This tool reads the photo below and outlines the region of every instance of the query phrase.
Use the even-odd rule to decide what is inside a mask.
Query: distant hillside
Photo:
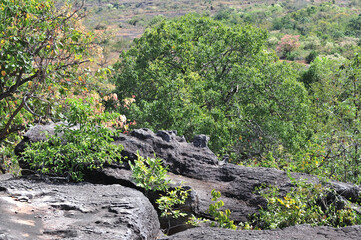
[[[355,47],[359,41],[359,35],[356,30],[361,22],[357,17],[361,12],[361,0],[328,1],[322,0],[253,0],[246,1],[236,0],[231,1],[209,0],[183,0],[175,1],[153,0],[144,1],[136,0],[119,1],[115,0],[86,0],[85,7],[88,11],[88,15],[84,22],[86,27],[102,34],[103,38],[101,43],[106,49],[105,54],[110,60],[106,63],[113,63],[121,51],[129,47],[133,39],[141,36],[145,28],[156,23],[165,18],[172,18],[181,16],[191,12],[211,16],[228,24],[249,24],[267,29],[270,33],[269,47],[275,50],[280,40],[285,34],[300,35],[301,48],[289,56],[279,56],[291,60],[300,60],[310,62],[318,55],[339,54],[347,58],[352,55]],[[65,0],[57,0],[62,3]]]
[[[204,13],[212,15],[225,8],[241,9],[262,4],[266,5],[277,4],[283,4],[287,10],[296,10],[302,8],[310,4],[315,4],[325,2],[329,2],[324,0],[253,0],[245,1],[241,0],[233,1],[207,0],[181,0],[175,1],[153,0],[144,1],[136,0],[121,1],[111,0],[87,0],[85,4],[88,9],[90,14],[85,23],[89,28],[93,28],[106,26],[116,31],[118,37],[123,37],[128,39],[132,39],[139,36],[153,17],[160,15],[167,17],[175,17],[183,15],[190,12]],[[361,4],[359,0],[346,0],[342,1],[334,1],[340,6],[353,6]]]

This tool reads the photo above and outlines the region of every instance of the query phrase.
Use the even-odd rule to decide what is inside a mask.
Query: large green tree
[[[314,131],[312,142],[318,144],[313,146],[318,151],[303,157],[303,164],[307,160],[310,162],[317,162],[309,172],[328,176],[341,181],[350,181],[360,183],[361,179],[360,175],[361,171],[360,165],[361,161],[360,153],[361,125],[360,119],[361,111],[361,98],[360,94],[361,86],[360,80],[361,72],[361,58],[359,53],[350,60],[330,59],[325,57],[316,59],[310,66],[303,76],[303,80],[308,86],[312,103],[312,113],[313,117],[310,124]]]
[[[269,53],[264,46],[268,33],[261,29],[250,26],[229,27],[208,18],[194,15],[187,15],[181,18],[162,22],[156,26],[146,30],[141,38],[134,40],[134,45],[129,51],[122,53],[119,63],[115,65],[117,92],[119,99],[125,99],[135,95],[136,101],[127,112],[127,116],[137,121],[137,126],[155,129],[176,129],[190,141],[193,135],[203,133],[211,136],[210,147],[217,152],[236,152],[245,157],[259,156],[279,145],[294,148],[305,136],[302,128],[307,118],[307,94],[302,84],[297,82],[295,69],[289,63],[280,63],[274,53]]]
[[[24,129],[29,122],[53,116],[52,105],[55,100],[55,95],[67,88],[73,79],[78,79],[78,65],[87,61],[86,57],[92,37],[90,33],[86,33],[79,23],[84,14],[81,5],[72,5],[64,4],[56,9],[52,0],[0,0],[0,128],[0,143],[11,134]],[[65,86],[60,86],[65,82]]]

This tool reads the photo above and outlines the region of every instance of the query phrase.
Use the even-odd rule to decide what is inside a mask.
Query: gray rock
[[[15,239],[19,240],[30,239],[120,239],[155,239],[158,235],[160,227],[157,214],[148,199],[139,191],[118,185],[96,185],[88,183],[68,184],[62,184],[48,183],[24,179],[0,179],[0,239]],[[31,199],[31,201],[22,201],[22,199]]]
[[[39,124],[32,127],[23,135],[23,139],[15,148],[15,152],[18,156],[21,152],[23,152],[25,148],[28,143],[43,141],[44,141],[50,136],[55,134],[55,130],[56,126],[58,126],[62,124],[66,124],[66,122],[59,122],[57,123],[50,123],[46,125],[41,125]],[[78,129],[79,127],[80,126],[75,126],[70,129]],[[59,136],[62,136],[62,133],[59,133]]]
[[[132,160],[136,159],[136,152],[139,151],[140,156],[149,157],[154,157],[154,153],[158,157],[164,159],[170,170],[171,171],[178,174],[187,174],[187,170],[191,171],[194,164],[218,165],[218,160],[214,153],[209,148],[205,147],[200,148],[197,143],[195,147],[194,145],[186,142],[183,137],[176,136],[174,131],[160,131],[156,134],[148,129],[136,129],[130,133],[130,136],[121,134],[115,140],[115,144],[121,144],[125,147],[123,154],[128,157],[128,160]],[[188,173],[191,177],[194,174]]]
[[[197,215],[204,217],[210,217],[207,212],[210,204],[212,204],[210,192],[213,189],[220,191],[226,208],[230,209],[231,213],[231,219],[238,221],[247,221],[249,215],[256,213],[260,207],[265,207],[266,201],[255,192],[256,188],[262,185],[273,185],[279,187],[281,193],[286,193],[293,185],[286,172],[275,169],[267,168],[254,168],[239,166],[232,164],[220,164],[213,152],[210,151],[208,147],[204,147],[205,140],[207,139],[205,135],[198,136],[192,144],[178,141],[174,132],[161,131],[155,134],[148,129],[139,129],[133,131],[130,136],[122,135],[116,140],[116,144],[121,144],[125,147],[124,153],[130,160],[134,160],[136,151],[138,151],[143,156],[154,157],[154,153],[157,157],[164,159],[165,163],[169,168],[169,178],[176,183],[182,183],[193,190],[193,195],[192,200],[187,208]],[[329,185],[335,188],[338,193],[348,199],[356,201],[360,193],[360,188],[354,185],[335,182],[330,182]],[[120,169],[114,166],[110,169],[104,169],[103,172],[107,177],[132,182],[130,173],[125,174],[126,169]],[[292,173],[291,176],[296,179],[306,179],[308,182],[319,183],[318,177],[300,173]]]
[[[162,240],[237,240],[307,240],[359,240],[361,235],[361,227],[360,225],[341,228],[321,227],[312,227],[308,225],[300,225],[291,227],[283,229],[254,231],[256,230],[236,230],[238,231],[216,228],[195,228],[166,237],[160,239]]]
[[[203,148],[207,147],[208,141],[209,141],[209,137],[205,135],[201,134],[202,135],[198,135],[194,137],[193,144],[196,147]]]
[[[205,145],[208,139],[205,135],[198,135],[192,143],[188,143],[180,137],[176,136],[176,131],[160,131],[156,134],[148,129],[139,129],[132,131],[129,136],[121,134],[115,138],[115,144],[122,144],[124,148],[123,154],[130,162],[137,158],[136,154],[138,150],[141,156],[148,157],[152,157],[156,156],[163,159],[168,167],[170,172],[169,176],[175,182],[182,183],[194,191],[192,200],[187,208],[197,215],[205,217],[210,217],[207,213],[209,205],[213,203],[210,195],[212,188],[221,192],[225,207],[231,210],[231,218],[236,221],[246,221],[249,215],[257,212],[259,208],[265,206],[265,200],[255,193],[255,189],[262,185],[273,185],[279,187],[281,193],[286,193],[293,185],[285,172],[276,169],[266,168],[254,168],[239,166],[232,164],[220,164],[214,153]],[[126,186],[134,187],[135,185],[131,177],[131,173],[126,164],[121,166],[115,164],[111,166],[87,175],[87,180],[92,182],[101,181],[109,183],[119,183]],[[351,184],[334,182],[330,182],[329,185],[333,186],[337,192],[349,200],[357,201],[360,192],[359,187]],[[291,176],[296,179],[306,179],[310,182],[319,183],[318,177],[300,173],[292,173]],[[28,136],[37,136],[34,128],[31,134],[25,134]],[[33,137],[28,139],[34,140],[37,138]]]
[[[275,169],[267,168],[254,168],[239,166],[232,164],[220,164],[214,153],[206,146],[207,138],[205,135],[200,136],[191,143],[187,143],[182,137],[176,136],[176,132],[172,131],[160,131],[156,134],[148,129],[139,129],[132,131],[129,136],[121,134],[115,138],[114,144],[122,144],[124,147],[123,156],[127,157],[128,161],[135,161],[137,150],[142,157],[152,157],[156,156],[163,159],[169,170],[169,177],[174,183],[184,185],[188,188],[192,189],[192,194],[184,209],[189,212],[201,217],[211,218],[207,212],[210,204],[212,204],[211,197],[212,188],[222,193],[221,199],[225,205],[223,209],[228,208],[231,212],[230,218],[236,222],[247,221],[249,215],[256,213],[260,207],[265,207],[266,201],[255,192],[256,188],[262,185],[272,185],[277,186],[282,194],[286,194],[293,185],[286,172]],[[86,174],[87,180],[92,182],[105,183],[116,183],[135,188],[135,184],[132,179],[128,164],[121,165],[113,164],[100,170]],[[356,201],[360,194],[360,190],[359,186],[344,183],[334,182],[329,182],[328,185],[334,188],[340,196],[334,196],[335,200],[339,201],[341,207],[346,200]],[[316,183],[320,182],[317,177],[301,173],[290,173],[294,179],[304,179],[309,182]]]

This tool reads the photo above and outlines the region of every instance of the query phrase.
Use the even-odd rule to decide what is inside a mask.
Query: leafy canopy
[[[0,0],[0,47],[1,51],[0,58],[0,142],[6,139],[9,135],[25,128],[26,124],[36,119],[42,119],[56,116],[51,106],[56,100],[56,93],[63,93],[69,86],[64,84],[66,78],[68,84],[74,79],[78,79],[78,65],[87,61],[86,57],[92,40],[92,34],[84,31],[79,21],[84,16],[80,6],[72,6],[65,3],[61,8],[57,9],[52,0]]]
[[[274,53],[268,53],[264,46],[267,38],[267,31],[250,26],[229,27],[210,18],[193,15],[187,15],[178,19],[161,22],[157,25],[146,30],[141,38],[134,40],[134,46],[120,56],[120,62],[115,65],[116,74],[114,80],[117,86],[116,92],[121,100],[136,95],[136,102],[126,111],[126,115],[132,119],[136,119],[139,127],[147,127],[153,129],[175,129],[190,139],[196,134],[203,133],[211,136],[210,148],[216,152],[235,151],[248,156],[260,155],[280,144],[294,148],[305,136],[302,127],[307,117],[307,93],[301,84],[296,81],[296,71],[288,63],[280,63]],[[256,146],[249,146],[255,142]]]

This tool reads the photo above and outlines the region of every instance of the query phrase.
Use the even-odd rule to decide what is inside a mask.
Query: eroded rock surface
[[[122,144],[124,148],[123,155],[126,159],[122,165],[114,163],[100,170],[86,173],[86,180],[93,183],[112,184],[116,183],[133,188],[137,188],[131,176],[131,172],[126,161],[134,161],[137,157],[137,152],[144,157],[152,157],[156,156],[163,159],[165,164],[169,167],[169,178],[177,185],[181,184],[192,190],[189,201],[185,207],[186,211],[202,217],[210,217],[207,212],[209,205],[213,203],[211,199],[211,192],[213,188],[222,193],[221,199],[225,204],[224,208],[231,209],[231,219],[237,222],[246,221],[249,215],[256,213],[261,206],[265,206],[265,200],[255,193],[255,189],[262,185],[273,185],[278,187],[281,193],[286,193],[293,185],[287,174],[281,170],[266,168],[252,168],[230,164],[225,161],[220,162],[215,155],[207,146],[208,138],[203,135],[197,136],[192,143],[187,143],[184,137],[177,136],[176,131],[160,131],[155,133],[147,129],[136,129],[126,136],[122,134],[114,139],[114,144]],[[307,226],[296,226],[281,231],[246,231],[241,233],[222,229],[194,229],[175,235],[174,239],[298,239],[361,239],[353,238],[354,234],[360,236],[360,226],[340,229],[326,228],[311,228]],[[346,183],[331,182],[327,183],[338,192],[337,201],[343,202],[347,199],[354,202],[360,197],[360,190],[359,186]],[[41,140],[39,131],[34,128],[26,136],[23,143],[16,149],[20,152],[24,142],[31,142]],[[291,176],[296,179],[304,179],[309,182],[318,183],[318,177],[300,173],[292,173]],[[307,238],[308,234],[296,237],[304,231],[310,231],[311,238]],[[331,238],[326,238],[328,231],[333,234]],[[177,222],[171,225],[184,225],[184,222]],[[84,234],[85,230],[76,234]],[[150,194],[150,200],[155,201]],[[105,192],[110,191],[105,187]],[[164,239],[173,239],[173,235],[172,237]],[[102,191],[100,186],[98,191]]]
[[[169,168],[169,175],[172,180],[177,183],[183,182],[183,185],[190,187],[193,191],[192,196],[192,200],[189,205],[190,210],[197,215],[205,217],[209,217],[207,213],[209,205],[213,203],[211,200],[211,190],[214,189],[221,192],[225,207],[231,210],[231,218],[236,221],[246,221],[248,216],[257,212],[260,206],[265,206],[265,200],[255,193],[256,188],[262,185],[273,185],[279,187],[281,193],[286,193],[293,185],[286,172],[275,169],[267,168],[253,168],[236,165],[218,161],[217,157],[207,146],[208,138],[204,135],[196,136],[192,143],[187,143],[184,137],[177,136],[177,131],[159,131],[155,133],[148,129],[138,129],[133,131],[128,135],[121,134],[115,138],[115,144],[122,144],[124,147],[123,156],[127,157],[128,162],[137,159],[137,152],[144,157],[152,157],[156,156],[163,159],[165,163]],[[126,160],[124,165],[113,164],[97,172],[88,173],[86,177],[88,181],[102,183],[106,182],[111,183],[119,183],[126,186],[135,187],[135,185],[131,178],[131,174]],[[360,187],[351,184],[334,182],[328,183],[342,196],[353,201],[357,200],[360,194]],[[53,132],[54,125],[50,125],[45,127],[35,127],[29,130],[25,135],[23,143],[19,144],[17,151],[21,153],[24,142],[31,142],[42,140],[44,139],[43,131]],[[296,179],[307,179],[307,181],[316,182],[320,181],[315,176],[299,173],[291,173],[292,177]]]
[[[30,239],[117,239],[123,240],[144,239],[155,239],[159,233],[159,227],[158,215],[147,198],[139,191],[118,185],[96,185],[88,183],[66,184],[67,183],[58,184],[26,179],[4,179],[4,175],[0,175],[0,239],[15,239],[19,240]]]
[[[211,190],[214,189],[221,192],[225,207],[231,210],[231,218],[236,221],[246,221],[249,215],[257,212],[260,206],[265,206],[265,200],[255,193],[255,189],[262,185],[273,185],[279,187],[281,192],[286,193],[293,185],[286,172],[275,169],[267,168],[252,168],[226,163],[220,163],[214,153],[206,146],[208,139],[205,135],[196,136],[192,143],[187,143],[183,137],[177,136],[175,131],[161,131],[154,133],[148,129],[137,129],[130,133],[130,136],[122,135],[116,138],[115,144],[122,144],[125,148],[123,152],[126,157],[130,160],[136,159],[136,152],[145,157],[154,157],[154,154],[158,157],[163,159],[169,168],[169,176],[173,181],[190,187],[193,191],[191,206],[193,212],[200,216],[209,217],[207,213],[209,205],[213,203],[211,200]],[[360,193],[359,187],[351,184],[333,182],[329,183],[344,197],[356,201]],[[131,182],[130,173],[125,173],[127,169],[114,167],[104,169],[102,173],[109,177],[113,177],[116,179],[125,179]],[[298,173],[293,173],[292,177],[296,179],[307,179],[307,181],[316,182],[320,181],[315,177],[310,175]]]
[[[248,230],[237,231],[215,228],[196,228],[187,230],[168,237],[161,238],[161,240],[225,240],[297,240],[359,240],[361,236],[361,225],[341,228],[321,227],[312,227],[308,225],[299,225],[297,226],[289,227],[284,229],[256,231]]]

